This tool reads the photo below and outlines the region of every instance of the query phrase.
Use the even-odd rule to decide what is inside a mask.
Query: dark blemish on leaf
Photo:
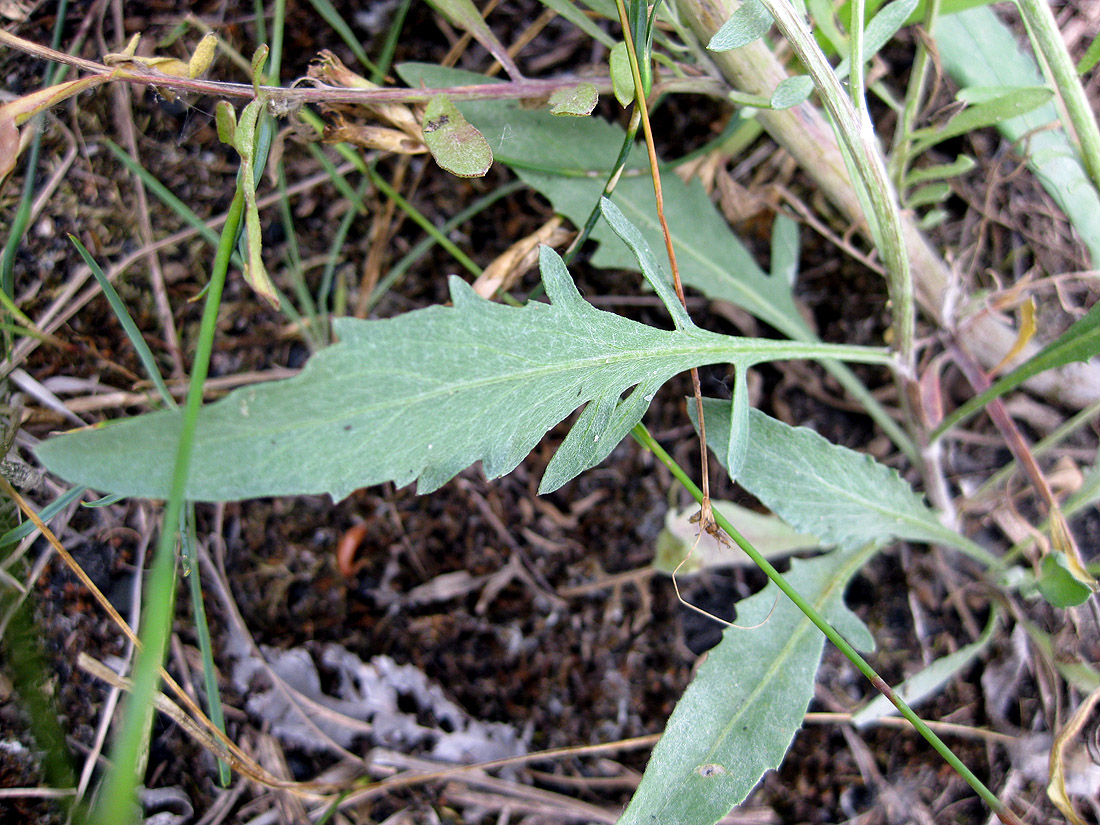
[[[424,133],[430,133],[436,131],[449,123],[449,115],[443,114],[436,119],[426,121],[424,127]]]
[[[705,778],[709,778],[722,775],[727,775],[729,772],[725,767],[719,764],[706,764],[695,767],[694,772]]]
[[[346,431],[351,431],[353,425],[347,424],[342,428]]]

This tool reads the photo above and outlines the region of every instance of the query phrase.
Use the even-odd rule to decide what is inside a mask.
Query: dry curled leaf
[[[358,89],[375,89],[382,88],[348,69],[338,57],[328,50],[323,50],[309,67],[308,76],[312,80],[331,86]],[[397,103],[378,102],[367,105],[347,106],[348,110],[360,111],[365,110],[384,120],[416,141],[420,142],[421,127],[420,120],[409,106]]]
[[[534,232],[514,243],[486,267],[482,273],[472,285],[475,292],[483,298],[492,299],[498,290],[508,290],[519,277],[535,266],[538,259],[538,247],[543,244],[553,247],[560,245],[572,235],[571,231],[561,229],[562,220],[561,216],[555,216]]]
[[[4,180],[14,167],[19,153],[19,133],[13,118],[0,115],[0,181]]]
[[[411,137],[402,131],[385,127],[356,123],[350,123],[341,116],[337,114],[332,122],[325,124],[322,139],[324,143],[348,143],[371,149],[407,155],[426,153],[427,148],[421,140]]]

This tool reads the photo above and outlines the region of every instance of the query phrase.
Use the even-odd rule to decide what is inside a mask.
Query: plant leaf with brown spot
[[[485,175],[493,161],[492,150],[480,131],[470,124],[446,95],[437,95],[428,103],[423,122],[423,139],[433,157],[441,168],[459,177],[479,177]]]

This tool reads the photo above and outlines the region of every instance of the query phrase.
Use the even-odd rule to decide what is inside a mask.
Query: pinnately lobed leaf
[[[750,793],[765,771],[779,766],[808,708],[825,637],[773,583],[763,591],[737,604],[737,625],[726,629],[719,645],[712,649],[677,705],[655,749],[640,784],[618,825],[713,825]],[[852,575],[869,559],[870,549],[838,550],[808,561],[794,560],[785,578],[854,645],[866,651],[874,647],[873,639],[863,623],[843,605],[843,592]]]
[[[457,278],[451,280],[452,307],[435,306],[386,320],[335,319],[334,328],[340,342],[316,354],[297,377],[240,389],[200,413],[186,498],[197,501],[232,500],[264,496],[328,493],[338,500],[362,486],[390,481],[402,486],[418,479],[420,493],[434,490],[479,459],[490,479],[512,471],[548,430],[582,405],[588,405],[548,468],[541,489],[549,492],[602,460],[642,417],[655,390],[672,376],[693,366],[730,361],[749,364],[777,358],[830,356],[883,363],[889,356],[882,350],[730,337],[697,329],[662,331],[595,308],[580,296],[559,256],[544,246],[539,263],[550,304],[533,303],[519,309],[488,302]],[[181,420],[178,412],[164,411],[47,440],[36,449],[41,462],[62,478],[105,492],[152,498],[167,497]]]

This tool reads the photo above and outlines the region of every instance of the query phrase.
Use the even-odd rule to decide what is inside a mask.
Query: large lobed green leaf
[[[618,825],[712,825],[746,797],[765,771],[779,766],[808,708],[825,638],[803,613],[771,583],[763,591],[737,604],[737,626],[726,628],[721,643],[712,650],[677,705],[650,760],[642,780]],[[843,605],[843,594],[848,581],[869,557],[870,549],[836,551],[809,561],[794,561],[785,578],[854,645],[864,650],[873,649],[873,639],[863,623]]]
[[[201,412],[186,497],[193,500],[233,500],[260,496],[326,493],[340,499],[359,487],[391,480],[400,486],[419,479],[419,492],[432,491],[478,460],[487,476],[495,477],[512,471],[548,430],[579,407],[588,405],[548,468],[542,490],[554,489],[605,458],[643,415],[655,390],[673,375],[694,366],[722,362],[745,364],[788,357],[835,357],[884,362],[887,354],[881,350],[730,337],[693,328],[665,332],[597,309],[581,298],[559,255],[544,246],[539,262],[550,304],[532,303],[520,309],[487,302],[456,277],[451,280],[452,307],[436,306],[386,320],[336,319],[333,328],[341,342],[318,353],[296,378],[239,389]],[[38,457],[50,470],[69,481],[106,492],[153,498],[167,497],[181,418],[177,411],[165,411],[48,440],[37,448]]]

